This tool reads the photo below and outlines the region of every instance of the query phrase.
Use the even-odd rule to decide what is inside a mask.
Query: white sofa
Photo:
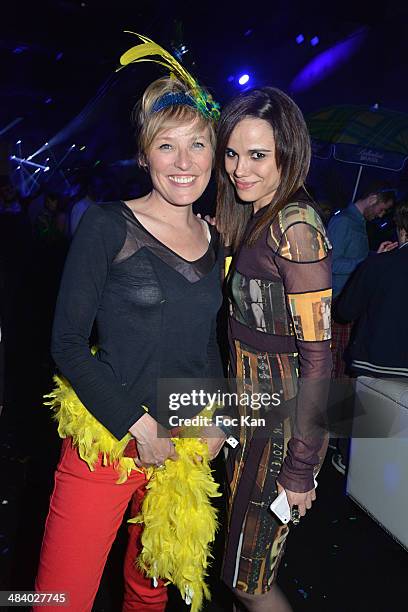
[[[385,380],[362,376],[357,379],[356,387],[357,415],[353,423],[353,436],[351,441],[350,460],[347,482],[347,494],[365,510],[393,537],[408,550],[408,381],[396,379]]]

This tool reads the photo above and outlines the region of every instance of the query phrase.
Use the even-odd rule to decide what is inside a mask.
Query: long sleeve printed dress
[[[275,577],[289,527],[281,524],[268,508],[277,495],[276,479],[283,487],[296,492],[305,492],[314,488],[314,476],[322,459],[324,413],[327,400],[327,385],[331,370],[330,335],[331,278],[330,247],[320,216],[309,202],[300,200],[286,205],[263,232],[253,246],[242,244],[230,269],[227,280],[230,302],[229,334],[230,342],[231,376],[235,377],[238,397],[264,393],[275,399],[259,408],[259,403],[238,405],[241,417],[239,431],[240,445],[229,453],[227,464],[229,491],[229,516],[228,539],[223,572],[227,584],[249,593],[262,593],[269,589]],[[267,208],[262,208],[249,219],[246,233],[248,237]],[[254,426],[248,426],[248,415],[254,419]]]

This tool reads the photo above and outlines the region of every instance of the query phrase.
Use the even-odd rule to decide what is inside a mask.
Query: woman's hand
[[[156,420],[146,413],[128,430],[136,440],[137,448],[139,457],[134,461],[138,467],[149,467],[153,466],[158,467],[162,466],[167,459],[176,460],[177,456],[174,445],[170,438],[170,432],[160,425]]]
[[[301,493],[294,492],[284,488],[277,482],[278,494],[285,490],[290,508],[297,504],[298,508],[300,517],[305,516],[307,510],[311,508],[313,502],[316,498],[315,488],[307,492]]]
[[[209,225],[216,226],[216,220],[215,216],[213,217],[212,218],[209,214],[205,215],[204,219]],[[201,219],[202,217],[203,216],[199,213],[198,212],[196,216]]]

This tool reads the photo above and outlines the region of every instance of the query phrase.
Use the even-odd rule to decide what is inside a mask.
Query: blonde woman
[[[144,468],[162,466],[167,459],[176,459],[175,449],[168,430],[158,423],[156,399],[158,378],[215,378],[222,375],[215,335],[215,320],[221,301],[219,258],[216,233],[192,213],[192,205],[203,193],[210,179],[215,145],[214,114],[197,102],[197,92],[190,90],[187,83],[167,77],[151,83],[136,110],[140,163],[150,174],[153,189],[146,195],[137,199],[90,206],[79,224],[67,259],[56,310],[53,333],[52,354],[62,374],[69,382],[82,408],[74,413],[59,413],[59,430],[64,440],[46,525],[36,585],[39,592],[62,591],[68,593],[70,611],[86,612],[91,610],[108,554],[129,502],[133,516],[138,514],[147,482]],[[125,611],[160,612],[165,609],[167,598],[165,585],[161,580],[156,587],[137,568],[135,561],[140,548],[141,525],[131,525],[129,529],[129,541],[125,563]],[[94,356],[89,349],[89,338],[94,321],[98,330],[98,351]],[[225,440],[221,431],[209,441],[211,454],[215,455]],[[122,482],[118,484],[118,468],[122,468]]]

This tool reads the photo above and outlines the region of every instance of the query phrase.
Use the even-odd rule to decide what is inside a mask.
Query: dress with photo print
[[[331,370],[330,335],[331,271],[330,245],[322,221],[309,201],[297,201],[284,207],[251,248],[243,243],[229,271],[227,281],[230,303],[229,331],[231,377],[235,377],[238,392],[250,394],[256,392],[279,393],[282,399],[280,407],[269,406],[262,411],[267,427],[241,427],[239,431],[240,445],[230,451],[227,463],[229,491],[228,539],[222,575],[227,584],[253,594],[266,592],[272,585],[282,556],[289,526],[280,524],[268,508],[277,495],[276,479],[284,488],[303,493],[314,488],[313,477],[323,458],[325,452],[321,429],[318,437],[308,436],[327,401],[327,384]],[[264,207],[251,217],[247,229],[247,237],[268,207]],[[259,410],[244,405],[240,410],[244,416],[259,417]]]

